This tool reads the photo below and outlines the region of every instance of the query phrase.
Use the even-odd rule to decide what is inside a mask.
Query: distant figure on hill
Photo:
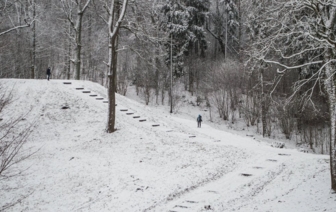
[[[202,117],[200,114],[197,118],[198,127],[201,128]]]
[[[51,73],[50,67],[49,66],[46,72],[47,77],[48,81],[49,81]]]

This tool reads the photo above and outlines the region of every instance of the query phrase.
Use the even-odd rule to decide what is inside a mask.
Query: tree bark
[[[261,111],[262,127],[262,131],[263,137],[265,137],[267,133],[267,119],[266,121],[267,115],[267,108],[268,108],[266,104],[267,104],[266,97],[264,90],[263,75],[264,70],[261,70],[260,73],[261,92]]]
[[[32,49],[32,61],[30,77],[32,79],[36,78],[35,77],[36,60],[36,22],[34,22],[33,25],[32,29],[33,31]],[[36,14],[36,5],[35,0],[33,0],[32,5],[33,3],[33,17],[35,20]]]
[[[115,113],[116,115],[115,106],[116,101],[115,96],[117,82],[117,55],[118,39],[118,35],[121,24],[121,22],[124,18],[128,2],[128,0],[124,0],[121,8],[119,0],[112,0],[111,3],[109,19],[108,23],[109,33],[109,61],[108,66],[109,70],[108,79],[108,92],[109,104],[107,130],[108,133],[112,133],[116,130],[115,127]]]
[[[191,94],[192,97],[194,93],[194,72],[193,67],[190,67],[189,65],[189,91]]]
[[[69,32],[68,47],[68,53],[67,68],[67,80],[70,80],[71,64],[71,23],[69,23],[69,30],[68,34]]]
[[[333,72],[332,67],[329,63],[326,67],[326,75],[325,86],[327,93],[329,106],[330,120],[330,160],[331,186],[334,191],[336,191],[336,148],[335,144],[336,136],[336,89],[335,80],[336,80]]]
[[[76,80],[80,80],[81,62],[81,36],[82,24],[83,12],[81,12],[80,7],[80,5],[78,5],[78,11],[76,25],[76,51],[75,64],[76,76]]]
[[[111,133],[115,131],[115,113],[116,115],[115,107],[116,101],[115,96],[117,84],[117,50],[116,52],[118,45],[118,36],[116,35],[117,36],[111,38],[109,46],[110,46],[110,50],[109,50],[111,55],[110,60],[110,66],[108,78],[108,91],[109,103],[108,124],[108,133]]]

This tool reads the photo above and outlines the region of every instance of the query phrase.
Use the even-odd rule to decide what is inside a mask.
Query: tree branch
[[[14,30],[16,30],[22,28],[30,27],[30,25],[36,20],[34,20],[29,23],[25,22],[27,23],[24,25],[16,26],[7,30],[3,32],[0,32],[0,36],[1,36],[10,32]]]

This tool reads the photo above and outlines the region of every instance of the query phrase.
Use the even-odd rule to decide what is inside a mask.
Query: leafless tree
[[[241,95],[241,76],[243,73],[243,71],[239,65],[240,64],[233,61],[228,61],[225,63],[220,63],[212,67],[210,72],[207,77],[206,81],[206,85],[202,86],[207,88],[208,98],[210,100],[210,104],[216,107],[220,117],[224,120],[233,122],[235,121],[235,117],[238,112],[239,106],[239,99]]]
[[[336,60],[334,56],[336,52],[335,44],[336,18],[336,5],[333,1],[323,0],[318,0],[282,1],[282,0],[268,4],[262,4],[258,18],[251,19],[251,23],[259,23],[250,30],[255,32],[255,40],[253,48],[250,55],[252,60],[260,61],[277,66],[279,69],[278,73],[281,74],[295,70],[305,71],[309,69],[312,73],[302,80],[298,80],[293,89],[293,94],[289,99],[293,99],[297,93],[302,92],[305,96],[305,105],[309,104],[313,104],[312,98],[315,88],[322,84],[328,99],[331,131],[330,150],[331,188],[336,191],[336,147],[335,143],[336,139],[336,96],[335,71]],[[307,89],[305,85],[312,85]]]
[[[75,32],[75,36],[76,48],[75,59],[72,61],[75,63],[76,75],[76,79],[79,80],[80,78],[82,59],[81,61],[82,40],[82,30],[83,18],[84,14],[88,7],[91,1],[92,0],[61,0],[60,3],[68,21]]]
[[[120,30],[121,25],[126,13],[126,9],[128,4],[128,0],[107,0],[105,1],[101,1],[101,3],[105,9],[105,15],[101,16],[105,23],[108,29],[108,46],[109,52],[108,57],[108,61],[106,64],[108,68],[108,94],[109,102],[108,111],[108,115],[107,132],[112,134],[115,130],[115,112],[116,114],[115,107],[116,101],[115,94],[117,90],[117,73],[118,51],[118,38]]]
[[[6,25],[3,30],[0,30],[0,36],[4,35],[13,31],[24,28],[29,27],[34,24],[35,20],[35,17],[29,17],[29,11],[24,11],[24,14],[17,12],[16,14],[12,12],[15,11],[19,11],[24,8],[25,5],[21,4],[23,3],[18,3],[12,0],[8,0],[6,1],[0,2],[0,13],[2,13],[2,16],[5,17],[5,22],[4,20],[0,21],[0,26],[2,29],[1,24],[5,24]],[[17,20],[23,20],[24,23],[20,22],[22,21],[17,22]]]
[[[28,137],[32,131],[33,125],[26,126],[22,126],[21,123],[25,116],[23,115],[13,119],[0,119],[0,184],[7,179],[20,175],[20,174],[29,167],[23,168],[16,168],[17,165],[31,156],[37,151],[29,148],[24,148]],[[3,86],[0,86],[0,118],[3,113],[3,110],[10,105],[13,100],[10,90],[6,90]],[[20,202],[24,197],[19,197],[18,200],[14,200],[14,201],[4,205],[0,203],[0,212],[11,207]]]

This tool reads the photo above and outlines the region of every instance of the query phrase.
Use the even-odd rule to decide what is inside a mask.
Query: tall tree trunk
[[[159,58],[156,57],[154,58],[155,62],[155,92],[156,100],[156,104],[159,104],[159,97],[160,85],[159,80],[160,82],[159,76],[160,78],[159,67],[158,69],[159,62]],[[157,48],[156,53],[157,51],[157,55],[159,55],[158,49],[160,48]]]
[[[327,93],[329,106],[330,120],[330,159],[331,181],[331,186],[334,191],[336,191],[336,148],[335,144],[336,136],[336,89],[334,72],[331,65],[329,63],[326,67],[326,76],[325,85]],[[330,50],[326,50],[329,52],[327,57],[330,57]]]
[[[227,54],[228,38],[228,22],[229,14],[227,8],[226,10],[226,15],[225,30],[225,55],[224,60],[226,63],[227,59]]]
[[[194,72],[192,67],[189,67],[189,91],[193,97],[194,91]]]
[[[188,69],[189,74],[188,77],[189,75],[188,80],[189,84],[188,88],[189,86],[189,91],[193,97],[194,91],[194,69],[193,58],[191,55],[188,59],[189,67],[188,66],[189,71]]]
[[[109,54],[110,62],[108,79],[108,89],[109,107],[108,120],[107,133],[111,133],[115,131],[115,115],[116,109],[115,111],[115,106],[116,100],[115,102],[116,75],[117,55],[116,56],[115,45],[116,39],[114,38],[110,38],[109,49]]]
[[[128,0],[123,0],[122,8],[119,0],[115,0],[117,1],[112,0],[110,10],[110,14],[108,23],[109,33],[109,61],[108,66],[109,70],[108,79],[109,82],[108,86],[109,108],[108,115],[107,132],[112,134],[115,130],[115,102],[116,104],[115,95],[117,83],[117,55],[118,39],[118,35],[121,23],[125,15],[126,10],[128,2]]]
[[[89,24],[88,33],[88,53],[87,68],[87,72],[88,80],[92,81],[93,80],[93,76],[92,61],[92,51],[90,50],[94,49],[92,47],[92,38],[91,40],[92,34],[92,17],[93,16],[89,15],[88,20]]]
[[[71,66],[71,34],[72,30],[71,27],[71,23],[69,23],[69,29],[68,34],[69,32],[68,47],[68,53],[67,68],[67,80],[70,80]]]
[[[266,121],[267,115],[267,105],[266,96],[264,92],[263,74],[264,70],[262,69],[261,68],[260,74],[261,92],[261,111],[262,127],[262,131],[263,137],[265,137],[267,133],[267,119]]]
[[[78,11],[76,25],[76,51],[75,64],[76,76],[76,80],[80,80],[81,62],[81,37],[82,31],[81,33],[82,25],[83,12],[81,12],[80,7],[80,5],[78,5]]]
[[[242,52],[242,28],[243,28],[242,24],[242,20],[241,5],[241,0],[238,0],[238,21],[239,25],[238,30],[238,48],[239,60],[242,64],[243,61]]]
[[[36,61],[36,23],[34,20],[32,28],[33,32],[32,49],[32,61],[30,77],[32,79],[36,78],[35,77]],[[36,17],[36,0],[33,0],[32,4],[33,8],[33,19],[37,18]]]

